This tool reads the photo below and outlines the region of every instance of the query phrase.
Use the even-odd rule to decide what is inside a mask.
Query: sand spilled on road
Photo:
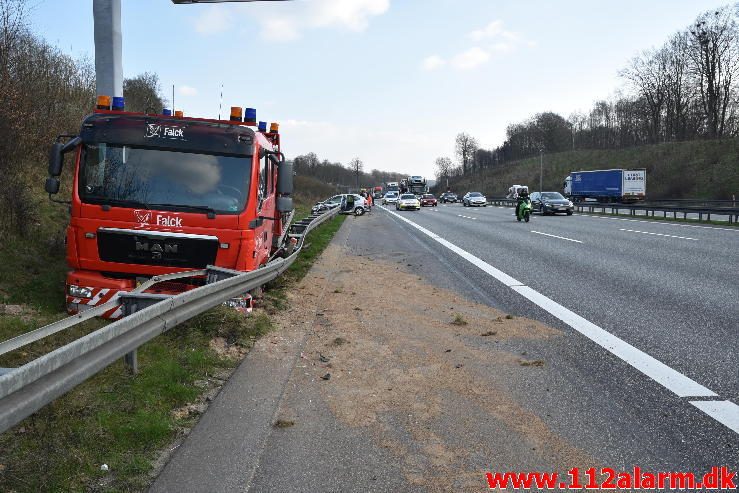
[[[309,318],[315,321],[303,352],[311,360],[323,355],[328,361],[311,367],[315,381],[330,372],[330,380],[321,384],[322,394],[335,417],[346,425],[366,429],[384,449],[396,457],[409,483],[430,491],[483,491],[485,470],[564,470],[575,465],[594,465],[591,459],[550,430],[542,419],[511,398],[507,382],[512,374],[524,379],[533,372],[546,371],[546,362],[526,359],[519,354],[498,349],[499,342],[512,339],[540,341],[561,336],[559,332],[536,321],[520,318],[507,319],[503,312],[467,300],[453,292],[428,285],[413,274],[388,261],[354,255],[342,245],[332,244],[301,284],[293,301],[289,318],[294,321]],[[370,279],[394,282],[366,282]]]

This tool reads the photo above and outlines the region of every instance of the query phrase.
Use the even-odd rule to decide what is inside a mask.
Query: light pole
[[[96,82],[96,95],[105,95],[113,97],[123,97],[122,41],[121,26],[121,0],[93,0],[95,56]]]
[[[539,188],[540,196],[543,190],[543,152],[544,148],[540,149],[540,186]]]
[[[96,95],[105,95],[113,97],[123,97],[122,45],[121,20],[121,0],[93,0],[96,85]],[[234,2],[275,1],[292,1],[290,0],[171,0],[175,4],[211,3]]]
[[[570,123],[571,127],[572,145],[572,151],[576,150],[575,149],[575,138],[574,123]]]

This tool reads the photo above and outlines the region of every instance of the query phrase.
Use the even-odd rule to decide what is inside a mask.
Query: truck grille
[[[219,246],[218,238],[212,236],[159,232],[103,228],[98,231],[98,251],[100,259],[104,261],[131,264],[164,266],[174,267],[203,268],[210,264],[214,264]]]

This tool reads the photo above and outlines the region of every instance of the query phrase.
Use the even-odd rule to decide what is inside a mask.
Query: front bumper
[[[548,213],[563,213],[570,212],[574,211],[574,206],[564,205],[542,205],[542,211]]]
[[[83,312],[110,301],[119,293],[131,291],[136,288],[137,283],[136,279],[114,279],[93,271],[76,270],[67,274],[65,290],[67,312],[71,315]],[[188,290],[193,289],[198,286],[172,281],[166,281],[154,285],[144,292],[151,293],[175,295]],[[90,297],[74,297],[69,294],[69,285],[73,285],[89,289]],[[100,317],[108,319],[117,319],[123,316],[123,308],[119,306],[104,312]],[[141,279],[147,279],[151,276],[142,276]]]

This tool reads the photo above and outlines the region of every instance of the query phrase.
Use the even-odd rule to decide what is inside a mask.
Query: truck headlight
[[[68,294],[73,297],[78,298],[92,298],[92,289],[88,287],[84,287],[75,285],[68,285]]]

